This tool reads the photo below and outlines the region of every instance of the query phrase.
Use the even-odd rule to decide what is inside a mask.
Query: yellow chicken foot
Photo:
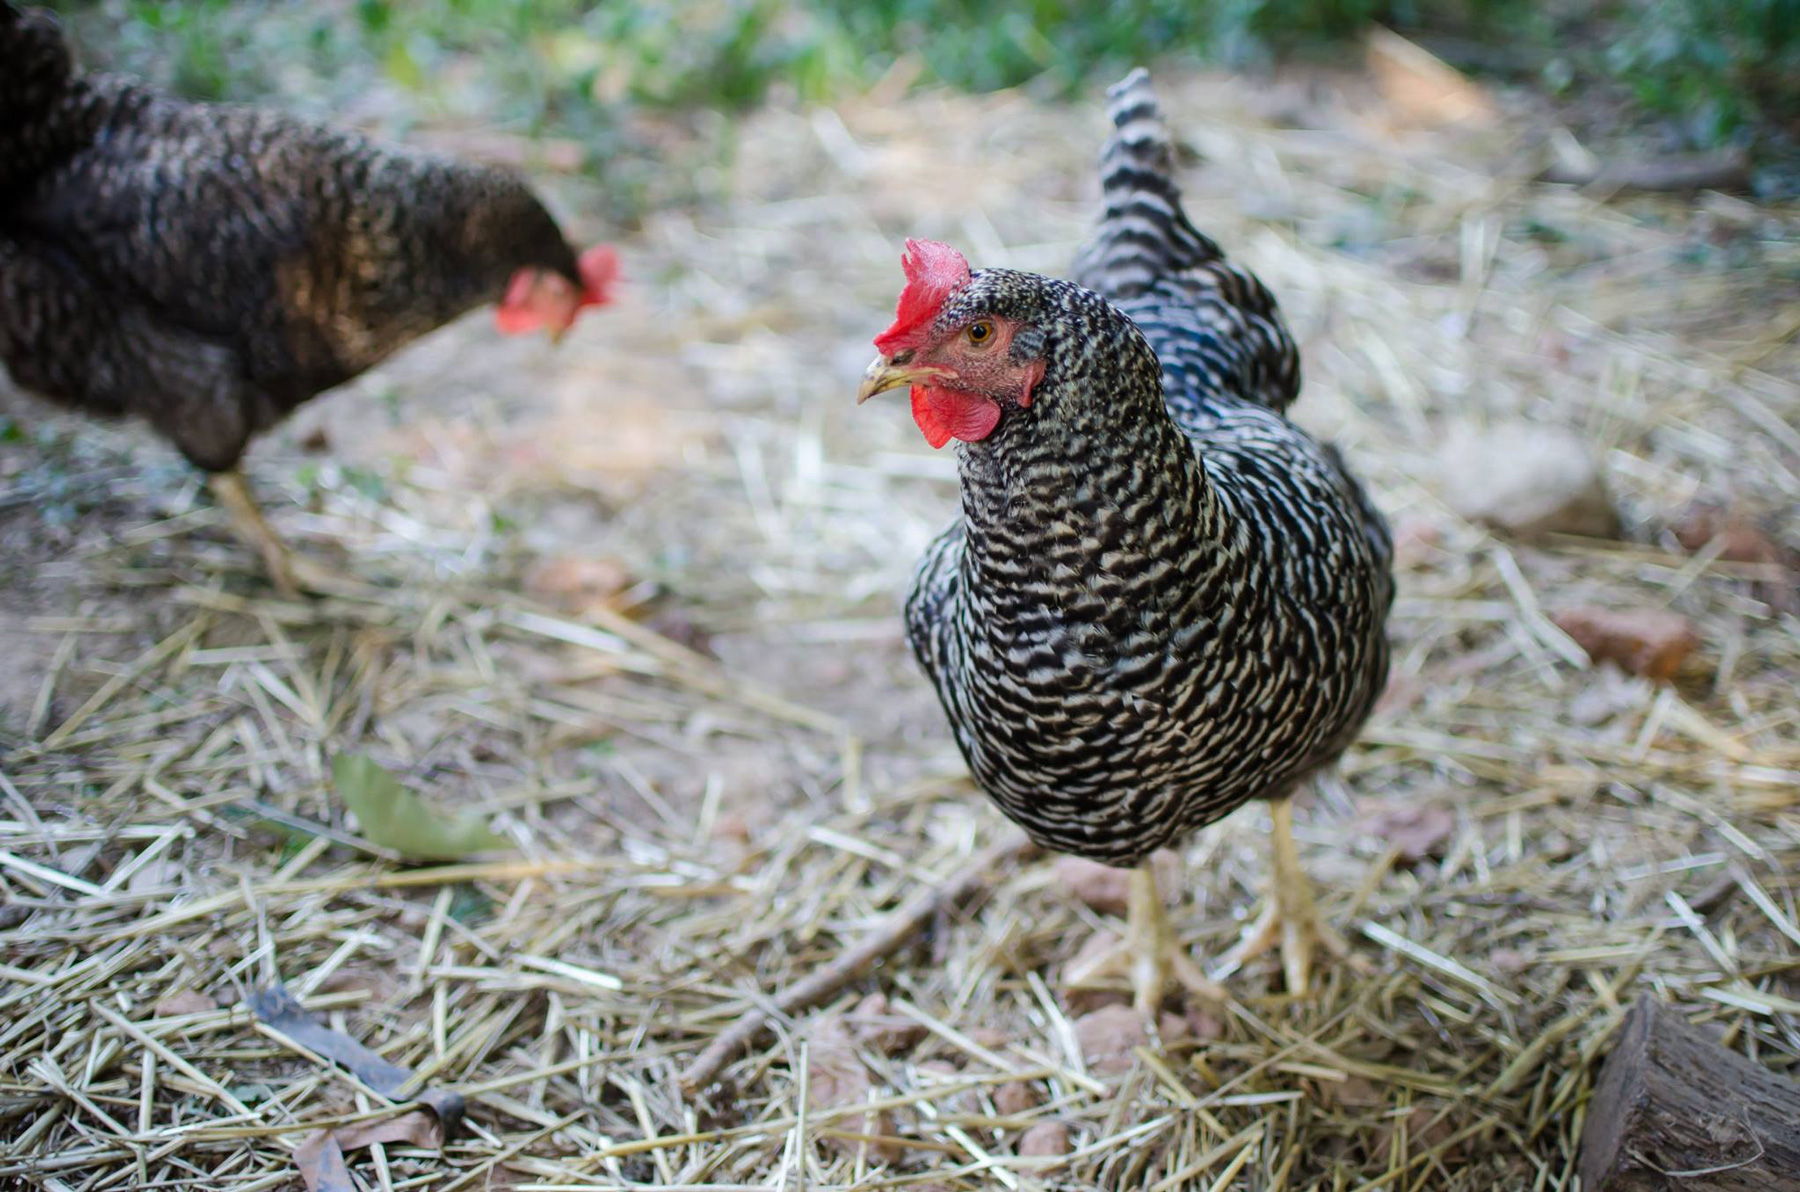
[[[330,578],[320,570],[294,557],[268,524],[250,490],[247,480],[239,469],[210,474],[209,484],[215,498],[225,510],[237,535],[260,555],[273,586],[285,597],[296,598],[305,590],[317,591]]]
[[[1292,833],[1292,800],[1284,796],[1271,802],[1273,870],[1270,894],[1257,918],[1247,927],[1239,943],[1226,953],[1215,971],[1226,974],[1237,970],[1243,963],[1279,944],[1287,988],[1290,994],[1301,995],[1308,990],[1315,947],[1322,945],[1327,951],[1357,967],[1362,967],[1342,937],[1320,918],[1308,878],[1300,864]]]
[[[1206,977],[1197,964],[1179,946],[1168,923],[1151,862],[1146,861],[1131,872],[1128,889],[1127,934],[1121,944],[1072,975],[1072,984],[1080,985],[1115,976],[1128,976],[1134,991],[1134,1007],[1153,1023],[1170,986],[1174,984],[1215,1005],[1229,998],[1223,987]]]

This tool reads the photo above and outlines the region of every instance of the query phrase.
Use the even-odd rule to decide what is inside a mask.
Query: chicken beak
[[[859,405],[880,393],[897,388],[934,380],[946,375],[947,370],[932,366],[896,366],[886,357],[877,357],[866,369],[857,392],[857,401]]]

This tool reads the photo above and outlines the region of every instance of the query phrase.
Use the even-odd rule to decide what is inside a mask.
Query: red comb
[[[619,275],[619,264],[615,250],[609,245],[601,244],[592,247],[581,253],[578,259],[578,272],[583,282],[583,293],[580,300],[580,306],[607,304],[611,299],[611,290]]]
[[[911,334],[932,322],[945,299],[969,283],[971,275],[966,259],[954,249],[939,242],[909,239],[901,262],[908,282],[900,296],[893,324],[873,341],[878,350],[886,356],[905,346]]]

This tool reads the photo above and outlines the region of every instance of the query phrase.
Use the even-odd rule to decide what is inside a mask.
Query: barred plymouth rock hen
[[[214,492],[284,590],[296,588],[294,563],[261,517],[237,465],[250,439],[320,392],[344,383],[412,340],[479,305],[496,300],[502,332],[567,331],[581,308],[604,301],[617,264],[604,245],[578,255],[532,192],[510,173],[374,143],[361,136],[250,107],[190,103],[153,93],[129,80],[79,71],[53,16],[0,2],[0,328],[0,359],[20,387],[98,415],[141,415],[211,476]]]
[[[1173,180],[1170,140],[1141,69],[1109,91],[1114,130],[1103,156],[1105,214],[1070,283],[997,268],[973,272],[951,247],[911,240],[903,262],[908,281],[858,398],[910,385],[914,419],[934,447],[957,437],[963,514],[922,559],[905,612],[912,646],[933,682],[976,781],[1038,844],[1118,866],[1133,866],[1127,948],[1103,967],[1129,970],[1141,1009],[1160,1003],[1170,977],[1204,995],[1220,993],[1171,939],[1147,856],[1256,797],[1273,800],[1275,880],[1268,906],[1227,960],[1226,969],[1280,941],[1289,988],[1305,989],[1313,944],[1344,945],[1318,918],[1291,839],[1290,791],[1345,750],[1370,712],[1388,672],[1385,620],[1393,598],[1387,525],[1331,446],[1319,444],[1282,415],[1299,390],[1297,352],[1269,292],[1187,221]]]

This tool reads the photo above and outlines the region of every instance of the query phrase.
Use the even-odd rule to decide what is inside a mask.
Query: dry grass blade
[[[1161,99],[1199,159],[1182,170],[1194,221],[1271,285],[1302,341],[1308,381],[1296,417],[1337,442],[1392,516],[1403,549],[1393,689],[1340,776],[1297,803],[1298,839],[1324,910],[1376,971],[1325,967],[1308,999],[1286,998],[1273,962],[1231,976],[1232,1009],[1169,1005],[1155,1033],[1083,1055],[1115,991],[1066,989],[1067,968],[1109,923],[1038,865],[977,857],[1007,829],[961,775],[955,746],[903,640],[897,603],[918,553],[956,507],[954,461],[925,450],[901,403],[853,405],[869,337],[891,318],[903,236],[946,239],[980,264],[1062,272],[1091,218],[1100,104],[906,91],[904,67],[882,92],[819,111],[780,101],[742,118],[704,208],[658,211],[620,243],[635,285],[552,354],[474,320],[429,338],[260,443],[248,462],[278,531],[355,582],[309,603],[272,600],[192,475],[145,435],[18,407],[28,440],[0,447],[0,1181],[73,1189],[289,1186],[300,1140],[394,1116],[380,1095],[259,1030],[245,994],[281,980],[318,1022],[468,1102],[464,1128],[441,1152],[395,1140],[344,1155],[368,1187],[980,1189],[1567,1191],[1596,1061],[1645,987],[1776,1070],[1800,1057],[1800,646],[1783,552],[1679,546],[1691,509],[1717,503],[1789,553],[1800,492],[1800,359],[1791,313],[1800,213],[1719,195],[1617,199],[1526,181],[1535,135],[1500,96],[1493,123],[1438,131],[1393,116],[1360,75],[1158,75]],[[1630,538],[1505,543],[1449,514],[1431,477],[1455,424],[1524,417],[1571,426],[1601,462]],[[436,812],[477,815],[516,856],[413,868],[370,844],[331,787],[334,760],[366,754]],[[1199,833],[1166,880],[1172,928],[1203,961],[1229,947],[1267,874],[1254,811]],[[1571,606],[1667,610],[1701,641],[1670,686],[1588,664],[1551,618]],[[843,1009],[873,1102],[806,1105],[807,1004]],[[1422,808],[1436,826],[1408,850],[1380,826]],[[601,209],[577,176],[547,182],[567,211]],[[855,1004],[879,991],[889,1003],[865,1032]],[[1020,1154],[1035,1125],[1060,1153]],[[979,914],[949,909],[980,887]]]
[[[680,1076],[682,1086],[691,1091],[705,1087],[763,1029],[774,1014],[789,1014],[821,1003],[867,971],[871,965],[902,947],[931,919],[951,909],[1013,861],[1032,852],[1029,840],[1014,830],[963,865],[961,872],[936,888],[916,896],[880,923],[879,927],[804,980],[777,992],[766,1007],[754,1006],[718,1036]]]

